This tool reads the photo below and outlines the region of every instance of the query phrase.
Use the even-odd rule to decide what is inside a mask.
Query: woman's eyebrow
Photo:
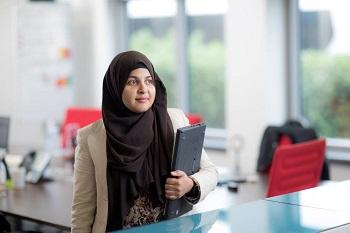
[[[127,78],[141,79],[140,78],[136,76],[131,75]],[[152,78],[152,76],[150,75],[148,76],[144,77],[146,78]]]

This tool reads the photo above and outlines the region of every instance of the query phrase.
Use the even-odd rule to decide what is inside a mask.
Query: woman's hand
[[[186,173],[180,170],[176,170],[176,171],[171,172],[172,177],[166,179],[165,190],[165,194],[166,198],[173,200],[181,198],[184,195],[191,190],[194,185],[194,184],[193,180],[186,175]]]

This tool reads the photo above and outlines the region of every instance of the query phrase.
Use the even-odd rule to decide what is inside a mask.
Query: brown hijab
[[[167,112],[167,99],[166,90],[162,82],[155,71],[152,64],[145,55],[135,51],[129,51],[118,54],[112,61],[104,77],[103,84],[103,90],[102,109],[103,119],[106,130],[107,170],[108,202],[108,218],[106,231],[118,230],[122,228],[123,220],[126,216],[135,199],[145,190],[151,192],[151,198],[156,204],[161,205],[165,203],[164,186],[166,177],[169,175],[170,169],[171,157],[174,137],[172,124],[169,116]],[[155,101],[150,109],[143,113],[136,113],[129,110],[122,102],[122,93],[130,72],[136,68],[146,67],[155,81],[156,93]]]

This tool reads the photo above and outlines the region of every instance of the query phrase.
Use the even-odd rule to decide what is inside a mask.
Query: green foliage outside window
[[[306,117],[317,130],[320,135],[328,137],[341,138],[345,138],[350,136],[350,125],[349,121],[350,111],[350,55],[332,55],[322,51],[312,50],[306,50],[302,52],[301,60],[303,83],[303,110]]]
[[[189,83],[190,87],[190,104],[192,113],[198,113],[204,116],[205,121],[208,127],[220,128],[224,128],[225,116],[225,87],[224,46],[222,41],[204,41],[203,34],[199,31],[195,31],[190,34],[188,47],[189,51],[189,71],[191,79]],[[130,48],[145,53],[150,59],[154,65],[159,75],[164,82],[168,92],[168,106],[176,106],[175,98],[176,92],[175,82],[176,66],[175,34],[173,30],[169,30],[163,37],[155,37],[149,29],[142,29],[132,33],[130,40]]]
[[[175,82],[174,82],[176,73],[175,71],[176,65],[175,46],[175,33],[173,30],[169,30],[163,37],[155,37],[149,29],[145,28],[134,32],[131,34],[130,43],[130,48],[141,52],[145,54],[152,62],[158,74],[164,83],[167,89],[168,99],[168,107],[176,106],[175,101]]]
[[[215,128],[224,128],[225,126],[225,58],[223,41],[211,41],[207,43],[204,42],[203,34],[199,31],[196,31],[191,34],[189,44],[189,58],[190,66],[191,88],[191,110],[196,113],[200,113],[204,115],[205,120],[208,126]]]

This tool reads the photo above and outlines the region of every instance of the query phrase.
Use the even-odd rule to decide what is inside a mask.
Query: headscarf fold
[[[145,55],[135,51],[129,51],[118,54],[112,61],[104,77],[103,84],[102,114],[106,132],[107,172],[108,200],[108,215],[106,231],[113,231],[122,228],[123,221],[139,194],[146,190],[151,193],[152,200],[161,205],[165,202],[164,188],[165,180],[170,172],[172,150],[174,137],[172,124],[169,116],[167,112],[167,97],[165,87],[155,71],[152,64]],[[147,68],[154,80],[156,91],[155,101],[150,109],[142,113],[136,113],[129,110],[122,102],[122,93],[128,77],[132,70],[142,67]]]

